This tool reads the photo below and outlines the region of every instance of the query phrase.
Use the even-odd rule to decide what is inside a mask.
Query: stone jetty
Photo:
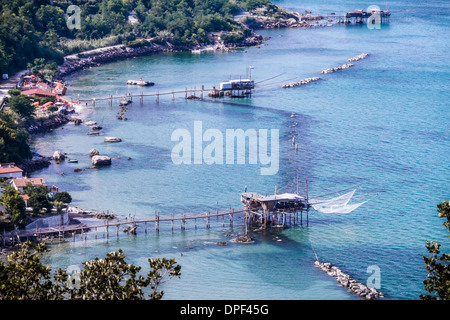
[[[366,53],[362,53],[358,55],[347,60],[350,62],[357,61],[365,58],[370,54]]]
[[[353,66],[353,64],[347,63],[349,64],[344,64],[340,66],[333,68],[329,68],[321,71],[320,73],[322,74],[331,73],[336,71],[343,70],[349,68]]]
[[[321,79],[318,77],[310,77],[312,78],[307,78],[300,81],[287,84],[282,85],[282,88],[289,88],[298,86],[305,85],[318,80]]]
[[[376,299],[380,298],[384,298],[384,295],[375,289],[360,283],[353,279],[348,275],[343,272],[338,268],[330,263],[322,263],[316,260],[314,265],[329,275],[333,277],[338,281],[340,285],[348,289],[349,292],[357,295],[368,300]]]

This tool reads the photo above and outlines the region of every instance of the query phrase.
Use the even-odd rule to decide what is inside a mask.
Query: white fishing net
[[[366,201],[359,203],[348,205],[349,202],[353,196],[356,190],[356,189],[340,196],[330,199],[322,200],[314,199],[310,199],[309,202],[314,209],[322,213],[349,213],[365,203]]]

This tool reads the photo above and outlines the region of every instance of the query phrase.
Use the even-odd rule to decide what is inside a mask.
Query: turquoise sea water
[[[36,137],[33,143],[39,153],[50,155],[57,149],[79,160],[78,164],[53,164],[48,168],[32,174],[71,193],[76,206],[88,209],[111,211],[119,217],[153,217],[157,210],[160,216],[240,207],[239,194],[247,186],[249,191],[272,194],[276,185],[279,192],[295,192],[297,175],[300,181],[300,193],[304,192],[306,178],[310,197],[359,185],[356,195],[374,193],[369,202],[349,214],[310,213],[309,225],[296,225],[282,230],[250,231],[256,244],[248,245],[232,244],[227,234],[243,234],[242,221],[236,220],[232,228],[214,220],[210,229],[188,223],[185,231],[171,231],[169,223],[157,235],[150,225],[147,235],[141,227],[137,236],[113,235],[107,240],[102,237],[52,246],[44,262],[63,269],[120,248],[125,251],[129,262],[145,266],[147,259],[153,256],[175,258],[182,267],[182,278],[164,284],[165,299],[356,299],[333,279],[314,267],[314,249],[321,260],[332,262],[364,284],[371,274],[366,271],[369,266],[378,266],[381,273],[381,289],[387,299],[419,299],[426,275],[422,255],[427,254],[424,240],[437,240],[449,247],[447,235],[436,213],[436,204],[449,197],[450,183],[448,153],[450,146],[449,114],[449,4],[445,1],[395,1],[389,3],[392,14],[390,24],[371,31],[365,25],[299,29],[261,30],[260,35],[272,37],[263,46],[230,53],[203,54],[179,53],[158,55],[117,62],[77,73],[66,79],[71,85],[67,94],[73,98],[144,92],[152,92],[217,85],[231,77],[245,76],[246,68],[253,65],[252,75],[256,82],[279,76],[260,83],[251,98],[234,100],[225,98],[217,102],[187,101],[182,97],[145,98],[143,106],[136,98],[127,111],[128,121],[117,121],[118,104],[98,103],[82,113],[84,118],[96,121],[104,127],[105,135],[121,137],[123,142],[116,144],[104,144],[103,137],[87,136],[88,127],[69,124],[51,133]],[[259,165],[174,165],[170,156],[175,143],[170,138],[174,129],[183,128],[193,132],[194,121],[202,121],[203,129],[280,129],[280,169],[275,176],[262,176]],[[301,12],[311,10],[315,13],[342,13],[376,4],[383,8],[386,4],[356,1],[332,1],[320,2],[288,0],[273,3]],[[111,167],[75,173],[72,169],[91,165],[88,154],[91,147],[114,158]],[[370,53],[368,58],[355,62],[352,68],[329,74],[318,74],[322,70],[346,63],[347,59],[364,52]],[[319,75],[322,80],[305,86],[282,90],[281,84],[295,81]],[[155,87],[131,88],[125,85],[126,80],[142,78],[156,82]],[[290,140],[294,135],[299,146],[296,154]],[[216,246],[217,241],[228,241],[228,246]]]

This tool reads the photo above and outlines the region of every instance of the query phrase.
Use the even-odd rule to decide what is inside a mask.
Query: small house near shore
[[[11,179],[10,183],[12,187],[21,192],[23,192],[24,188],[26,188],[29,183],[33,186],[39,186],[41,185],[46,186],[45,180],[42,178],[14,178],[16,179]]]
[[[21,92],[21,95],[24,95],[32,97],[56,97],[56,93],[49,91],[37,88],[33,88],[35,89],[26,90]]]
[[[17,167],[16,166],[14,162],[10,163],[0,163],[0,177],[13,178],[22,178],[23,174],[23,170],[21,168]]]

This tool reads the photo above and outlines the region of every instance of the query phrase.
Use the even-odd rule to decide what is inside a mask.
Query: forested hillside
[[[209,42],[208,33],[218,31],[231,32],[243,37],[247,35],[249,30],[233,20],[233,15],[243,9],[250,10],[264,5],[270,8],[276,8],[268,0],[101,0],[0,0],[0,73],[10,73],[27,67],[27,63],[33,62],[35,58],[45,58],[46,62],[54,61],[61,64],[64,55],[94,48],[123,43],[127,44],[139,38],[149,38],[180,45],[193,45]],[[70,4],[80,7],[80,28],[69,29],[66,23],[66,11]],[[136,23],[130,23],[130,14],[138,19]]]

